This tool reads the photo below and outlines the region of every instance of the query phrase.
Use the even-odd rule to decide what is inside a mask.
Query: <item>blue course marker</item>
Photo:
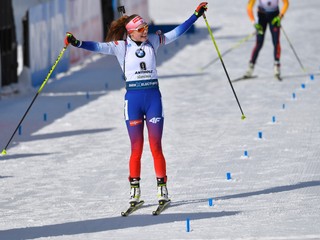
[[[188,217],[186,220],[186,232],[190,232],[190,220]]]
[[[226,175],[227,180],[231,180],[231,173],[229,172],[227,172]]]

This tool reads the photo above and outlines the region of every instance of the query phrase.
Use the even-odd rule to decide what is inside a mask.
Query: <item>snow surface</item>
[[[196,22],[196,34],[184,36],[176,42],[159,50],[159,64],[160,83],[165,111],[165,126],[163,140],[164,153],[167,160],[168,186],[173,205],[160,216],[150,216],[156,205],[156,185],[151,155],[146,138],[142,167],[142,196],[146,203],[144,208],[127,218],[121,217],[119,213],[126,208],[129,196],[128,165],[130,146],[123,118],[123,97],[125,92],[119,66],[114,57],[96,55],[84,63],[50,81],[39,96],[22,125],[21,134],[17,133],[8,149],[8,154],[0,158],[0,240],[29,239],[270,239],[320,239],[320,161],[320,126],[319,21],[320,0],[290,0],[290,6],[283,22],[283,26],[291,42],[307,70],[303,72],[286,39],[282,34],[282,64],[283,82],[279,82],[273,78],[272,46],[269,31],[258,61],[255,72],[260,78],[232,83],[247,119],[243,120],[224,71],[219,61],[202,71],[199,69],[218,56],[202,18]],[[246,1],[216,0],[209,2],[208,19],[221,52],[227,50],[253,31],[246,13]],[[4,147],[36,92],[35,90],[0,99],[0,148]],[[171,0],[169,5],[166,1],[150,1],[150,14],[157,24],[180,23],[190,16],[198,2],[190,0]],[[245,72],[254,42],[253,38],[225,55],[223,59],[231,79],[237,78]],[[190,219],[190,233],[186,228],[186,219]],[[232,180],[225,179],[227,172],[231,173]],[[314,74],[314,81],[309,78],[310,72]],[[213,206],[208,205],[209,198],[213,200]],[[258,138],[258,132],[262,132],[262,138]],[[248,157],[244,156],[244,151],[248,151]]]

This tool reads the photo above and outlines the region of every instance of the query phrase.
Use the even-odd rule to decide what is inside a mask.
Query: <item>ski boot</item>
[[[279,61],[275,61],[274,66],[274,74],[275,78],[279,80],[280,82],[282,79],[280,75],[280,63]]]
[[[245,73],[243,77],[246,78],[251,78],[254,70],[254,64],[250,62],[249,65],[247,72]]]
[[[165,179],[167,178],[157,178],[157,188],[158,190],[157,195],[159,203],[163,202],[167,202],[170,201],[168,194],[167,185]]]
[[[139,184],[140,178],[129,178],[130,182],[130,188],[131,186],[130,194],[130,198],[129,203],[131,204],[135,204],[139,203],[140,199],[141,192],[140,187],[140,182]]]

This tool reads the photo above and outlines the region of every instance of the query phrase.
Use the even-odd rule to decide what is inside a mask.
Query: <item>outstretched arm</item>
[[[164,40],[163,44],[168,44],[172,42],[178,38],[186,32],[198,18],[202,16],[203,14],[207,9],[207,2],[203,2],[201,3],[200,3],[192,16],[187,20],[183,23],[178,26],[172,30],[164,34]]]
[[[64,41],[65,41],[65,45],[71,44],[72,45],[75,47],[86,49],[86,50],[94,52],[113,55],[114,53],[113,49],[110,43],[103,43],[92,41],[83,41],[76,39],[72,33],[68,32],[67,31],[67,35]]]

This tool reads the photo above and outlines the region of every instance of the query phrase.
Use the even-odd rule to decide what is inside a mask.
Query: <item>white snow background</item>
[[[82,64],[50,81],[37,99],[23,123],[21,133],[17,133],[8,149],[8,154],[0,157],[0,240],[33,239],[282,239],[320,239],[320,160],[320,105],[319,44],[320,0],[292,0],[282,25],[307,71],[302,70],[286,38],[281,34],[283,82],[273,79],[273,50],[269,30],[255,70],[256,79],[234,82],[234,88],[247,118],[243,120],[224,71],[219,60],[203,71],[199,70],[218,55],[202,18],[197,21],[195,34],[185,35],[175,42],[158,50],[158,69],[165,113],[165,125],[163,139],[164,152],[167,162],[168,188],[172,201],[171,207],[158,217],[150,215],[157,205],[156,184],[152,159],[146,135],[142,166],[142,197],[145,201],[145,206],[126,219],[119,214],[127,207],[129,198],[128,167],[130,145],[123,117],[123,99],[125,91],[120,69],[115,57],[95,55]],[[226,51],[252,32],[253,28],[246,14],[246,0],[209,0],[207,18],[221,52]],[[38,89],[0,99],[0,148],[4,147]],[[150,1],[150,15],[156,24],[179,24],[190,16],[200,1],[184,0]],[[231,79],[241,76],[246,70],[254,42],[253,38],[226,54],[223,59]],[[190,224],[190,232],[186,229],[187,218]],[[231,173],[231,179],[227,180],[226,173]],[[208,206],[209,199],[213,200],[213,206]],[[262,132],[262,138],[258,138],[258,132]],[[315,74],[312,81],[309,74]],[[246,150],[249,157],[243,155]]]

